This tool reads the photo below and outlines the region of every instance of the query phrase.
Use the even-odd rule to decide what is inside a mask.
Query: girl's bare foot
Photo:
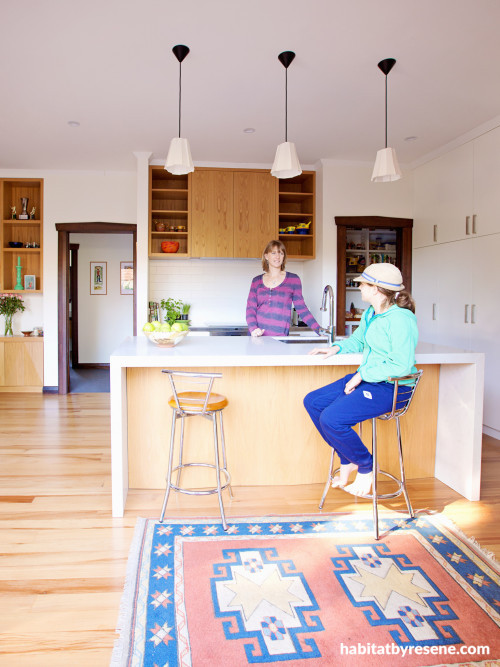
[[[340,470],[339,475],[335,476],[332,481],[331,486],[333,488],[338,488],[336,487],[344,488],[348,482],[349,475],[354,471],[357,470],[358,466],[352,463],[348,463],[350,464],[340,465]]]
[[[353,483],[345,487],[345,491],[357,496],[364,496],[368,495],[371,491],[372,484],[373,478],[373,472],[365,473],[360,473],[358,472],[355,479]]]

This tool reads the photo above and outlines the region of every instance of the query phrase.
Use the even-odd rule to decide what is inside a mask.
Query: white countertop
[[[255,338],[250,336],[187,336],[174,348],[161,348],[142,335],[126,338],[112,354],[110,359],[112,366],[125,367],[162,367],[166,365],[177,367],[187,367],[192,366],[203,367],[218,366],[222,367],[241,366],[309,366],[318,364],[341,365],[358,365],[361,360],[361,354],[339,354],[325,359],[320,355],[309,355],[308,352],[315,347],[325,345],[320,338],[309,343],[287,344],[270,337]],[[451,364],[476,363],[483,355],[449,347],[422,342],[417,345],[416,354],[416,364]]]

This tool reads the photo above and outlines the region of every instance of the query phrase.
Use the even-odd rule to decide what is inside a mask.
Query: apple
[[[146,322],[148,323],[145,323],[142,330],[145,332],[152,332],[154,329],[154,327],[152,323],[150,322]]]
[[[171,331],[171,328],[167,321],[165,322],[160,325],[159,330],[161,332],[166,333]]]
[[[153,330],[159,330],[161,323],[159,321],[153,320],[151,323],[153,327]]]
[[[171,331],[176,332],[181,332],[186,330],[187,326],[178,322],[175,322],[171,327]]]

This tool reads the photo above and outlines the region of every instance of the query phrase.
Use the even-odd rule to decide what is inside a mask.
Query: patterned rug
[[[440,516],[421,515],[413,520],[391,515],[381,521],[385,536],[378,542],[373,538],[372,521],[365,515],[325,514],[231,519],[227,535],[218,520],[138,520],[130,556],[127,583],[120,612],[118,640],[112,656],[112,666],[181,667],[239,666],[287,663],[290,667],[345,665],[359,666],[500,665],[500,594],[498,565]]]

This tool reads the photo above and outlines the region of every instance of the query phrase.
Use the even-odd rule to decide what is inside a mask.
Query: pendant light
[[[285,68],[286,75],[285,80],[285,142],[278,145],[273,165],[270,173],[277,178],[284,179],[300,175],[302,171],[296,151],[295,144],[287,141],[287,72],[289,66],[295,58],[295,53],[291,51],[286,51],[279,54],[278,58]]]
[[[183,175],[194,171],[194,167],[191,155],[189,144],[187,138],[181,138],[181,70],[182,62],[188,54],[190,50],[186,45],[175,45],[172,50],[179,63],[179,124],[178,137],[172,139],[170,145],[164,169],[175,175]]]
[[[383,182],[394,181],[400,179],[402,175],[398,162],[395,150],[387,146],[387,76],[397,61],[392,58],[382,60],[378,63],[378,67],[385,74],[385,148],[378,151],[371,179],[374,182]]]

